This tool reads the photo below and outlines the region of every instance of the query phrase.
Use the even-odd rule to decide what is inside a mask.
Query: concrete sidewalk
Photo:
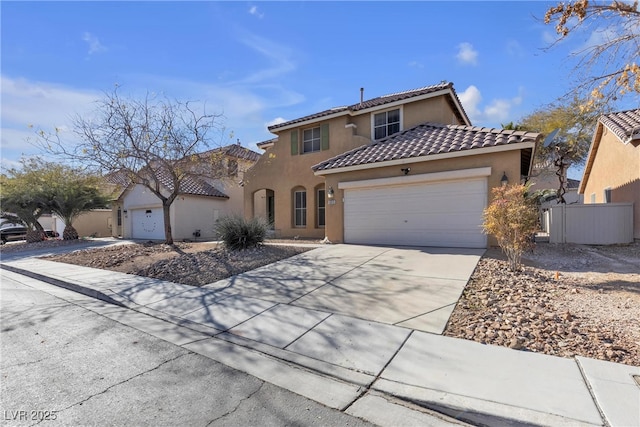
[[[339,245],[320,248],[257,270],[200,288],[129,275],[30,258],[3,262],[2,268],[91,296],[93,301],[78,295],[84,307],[337,409],[382,425],[392,425],[408,418],[388,418],[396,411],[386,408],[389,396],[407,400],[468,422],[481,424],[514,423],[545,425],[640,425],[640,388],[633,375],[640,376],[640,368],[584,358],[567,359],[475,343],[428,333],[439,333],[480,255],[471,251],[452,255],[446,251],[423,254],[398,249]],[[419,283],[432,283],[431,312],[415,304]],[[457,277],[441,277],[448,261],[454,263]],[[396,295],[407,295],[408,309],[402,310]],[[416,278],[416,271],[430,272]],[[120,305],[102,303],[100,299]]]

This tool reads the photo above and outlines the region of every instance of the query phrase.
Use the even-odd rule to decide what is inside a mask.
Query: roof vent
[[[360,89],[360,105],[361,107],[363,103],[364,93],[364,89],[362,86]]]

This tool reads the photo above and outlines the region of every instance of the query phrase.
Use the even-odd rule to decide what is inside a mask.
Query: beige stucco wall
[[[336,204],[327,206],[327,223],[326,236],[332,243],[341,243],[344,239],[344,206],[343,202],[344,192],[338,188],[340,182],[357,181],[371,179],[403,176],[402,167],[411,166],[410,176],[421,174],[485,167],[491,167],[491,174],[488,178],[488,186],[489,190],[487,206],[491,198],[491,189],[501,185],[501,179],[504,172],[513,184],[520,181],[520,150],[513,150],[488,154],[414,163],[407,165],[399,165],[335,174],[326,175],[326,186],[334,188]],[[490,235],[488,241],[489,247],[498,244]]]
[[[265,189],[273,190],[275,198],[275,212],[274,225],[276,236],[283,237],[299,236],[305,238],[325,238],[325,228],[317,226],[317,189],[324,185],[324,179],[314,175],[311,167],[325,160],[371,142],[371,114],[367,113],[351,117],[343,116],[328,121],[318,122],[297,128],[301,130],[319,126],[325,123],[329,123],[329,149],[312,153],[291,155],[290,134],[292,129],[287,129],[277,133],[278,141],[264,153],[259,161],[245,174],[244,201],[244,212],[246,217],[265,216],[265,207],[261,205]],[[437,97],[406,104],[402,107],[403,130],[426,122],[433,122],[449,124],[456,123],[455,115],[443,96]],[[304,189],[307,193],[307,227],[293,227],[293,192],[297,189]],[[398,108],[398,105],[387,108],[374,111],[374,113]],[[355,128],[351,127],[345,128],[346,124],[356,124]]]
[[[603,132],[592,167],[584,188],[584,203],[592,203],[592,195],[595,195],[595,203],[604,203],[604,192],[605,188],[611,188],[611,202],[615,203],[622,202],[634,202],[634,239],[640,239],[640,140],[625,144],[604,126]]]
[[[219,217],[235,213],[241,215],[242,211],[233,211],[234,204],[229,200],[208,197],[188,196],[179,196],[172,206],[171,217],[173,235],[175,240],[193,240],[195,230],[200,230],[200,237],[196,240],[212,240],[217,238],[215,227],[216,221]]]
[[[97,209],[88,212],[82,213],[79,217],[74,220],[73,225],[80,237],[85,237],[89,236],[98,237],[106,237],[111,236],[111,225],[112,209]]]
[[[78,233],[79,237],[108,237],[112,235],[112,209],[96,209],[83,213],[74,220],[72,225]],[[39,221],[45,229],[49,229],[58,232],[61,238],[65,227],[63,220],[55,214],[41,217]]]

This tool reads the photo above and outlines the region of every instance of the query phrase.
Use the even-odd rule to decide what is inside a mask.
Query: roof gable
[[[195,175],[187,175],[183,180],[180,185],[179,193],[186,195],[195,195],[224,198],[230,198],[226,194],[216,188],[205,180]],[[199,153],[195,155],[195,159],[200,159],[206,162],[208,157],[216,156],[231,157],[252,162],[256,162],[262,155],[238,144],[231,144],[225,146]],[[104,178],[107,183],[115,185],[118,190],[114,197],[118,200],[124,193],[134,182],[127,172],[123,170],[120,170],[107,174]],[[170,172],[164,168],[158,168],[155,173],[161,185],[171,191],[174,187]],[[193,157],[186,157],[189,163],[193,162]]]
[[[425,123],[383,139],[360,147],[327,160],[312,167],[315,172],[352,166],[356,166],[405,159],[425,157],[441,154],[456,153],[463,153],[476,149],[494,147],[525,142],[536,143],[540,137],[539,133],[458,125],[447,125],[431,123]]]
[[[194,195],[224,198],[229,198],[228,196],[204,180],[194,176],[186,175],[180,184],[179,193],[185,195]],[[166,169],[162,168],[157,170],[156,171],[156,176],[161,184],[170,191],[173,191],[174,187],[171,175]]]
[[[583,194],[585,190],[602,137],[603,133],[603,126],[608,129],[625,144],[635,141],[640,141],[640,109],[634,109],[602,115],[599,119],[594,134],[587,158],[582,178],[579,186],[578,193]]]
[[[602,115],[599,120],[602,124],[612,131],[615,135],[619,137],[624,144],[628,143],[633,140],[640,139],[640,109],[636,109],[634,110],[630,110]]]
[[[449,94],[449,103],[462,122],[471,123],[453,87],[453,83],[449,82],[390,94],[378,97],[347,106],[336,107],[316,113],[267,127],[272,132],[282,128],[288,127],[297,124],[336,115],[354,115],[361,111],[377,107],[409,100],[420,97],[444,95]]]
[[[210,150],[197,154],[197,156],[202,158],[217,154],[221,154],[239,159],[257,162],[261,156],[261,154],[253,151],[239,144],[231,144],[226,146],[221,147]]]

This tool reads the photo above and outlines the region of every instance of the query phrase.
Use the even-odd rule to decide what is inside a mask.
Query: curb
[[[78,293],[118,306],[128,308],[125,305],[118,301],[101,292],[71,283],[39,274],[26,270],[3,264],[0,264],[0,268],[9,271],[35,279]]]

